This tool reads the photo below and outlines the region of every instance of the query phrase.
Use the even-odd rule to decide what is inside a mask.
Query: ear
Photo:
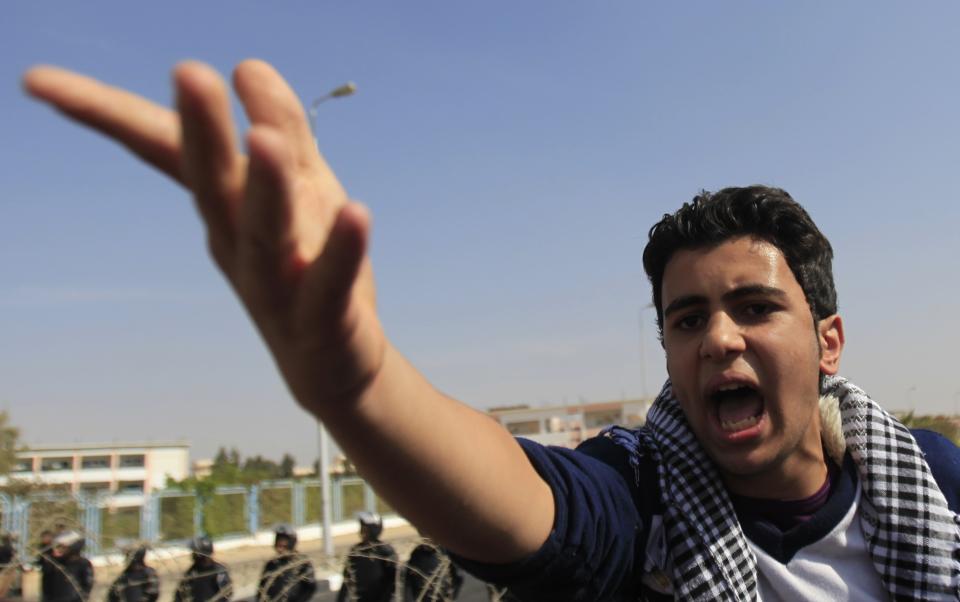
[[[821,373],[829,375],[837,374],[843,347],[845,342],[842,319],[837,313],[819,321],[817,325],[817,333],[819,338],[820,352],[820,359],[819,366]]]

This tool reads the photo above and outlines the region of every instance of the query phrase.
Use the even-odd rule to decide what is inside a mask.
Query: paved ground
[[[490,598],[487,592],[486,584],[468,575],[465,575],[464,583],[459,596],[456,599],[457,602],[490,602]],[[314,596],[312,602],[336,602],[337,592],[323,592]]]

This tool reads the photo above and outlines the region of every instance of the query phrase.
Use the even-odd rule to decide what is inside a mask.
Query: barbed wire
[[[159,602],[171,602],[181,584],[206,575],[200,574],[188,575],[187,571],[194,561],[191,555],[183,553],[183,547],[152,546],[135,538],[124,538],[115,533],[96,535],[88,532],[78,517],[82,515],[76,507],[70,508],[54,504],[38,504],[31,507],[29,538],[22,558],[17,558],[13,570],[25,569],[38,572],[40,558],[52,559],[51,551],[40,539],[40,534],[47,530],[54,535],[69,530],[77,531],[93,549],[119,549],[128,552],[142,546],[147,548],[147,565],[155,569],[159,588]],[[344,575],[344,567],[349,565],[350,552],[327,557],[321,550],[301,552],[290,562],[278,566],[272,571],[266,570],[267,562],[278,557],[272,548],[252,546],[212,554],[212,558],[221,562],[231,577],[233,594],[252,591],[255,600],[287,600],[298,586],[315,582],[317,573]],[[437,602],[454,599],[451,583],[456,567],[440,548],[428,540],[420,537],[407,537],[390,541],[398,555],[390,559],[353,550],[353,558],[373,560],[386,560],[394,565],[394,601]],[[102,554],[95,570],[89,600],[106,600],[110,589],[127,567],[129,558],[120,553]],[[408,563],[409,555],[417,546],[426,544],[439,559],[434,569],[427,571]],[[56,570],[82,597],[87,598],[80,583],[58,562],[47,562],[48,570]],[[506,600],[504,592],[490,586],[490,600]],[[128,582],[123,587],[144,586],[145,580]],[[284,584],[270,596],[269,590],[279,581]],[[416,580],[417,589],[407,587],[410,580]],[[351,580],[345,579],[344,586],[349,588]],[[41,575],[33,577],[38,586]],[[302,570],[309,564],[311,571]]]

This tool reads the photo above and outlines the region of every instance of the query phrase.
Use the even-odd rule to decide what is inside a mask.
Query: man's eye
[[[761,317],[767,315],[773,311],[774,309],[773,305],[766,303],[752,303],[744,306],[744,312],[747,316],[754,317]]]
[[[678,319],[675,324],[677,329],[684,330],[692,330],[701,326],[704,322],[703,316],[694,314],[685,316]]]

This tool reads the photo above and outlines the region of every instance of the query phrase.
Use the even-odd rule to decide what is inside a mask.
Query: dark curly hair
[[[753,236],[776,246],[781,252],[804,293],[815,322],[837,312],[837,298],[832,271],[833,248],[805,210],[783,189],[755,185],[747,187],[729,187],[714,193],[703,191],[673,214],[667,214],[649,230],[649,240],[643,254],[643,264],[653,289],[653,302],[656,309],[659,334],[662,340],[663,327],[662,282],[666,265],[676,251],[714,246],[739,236]]]

